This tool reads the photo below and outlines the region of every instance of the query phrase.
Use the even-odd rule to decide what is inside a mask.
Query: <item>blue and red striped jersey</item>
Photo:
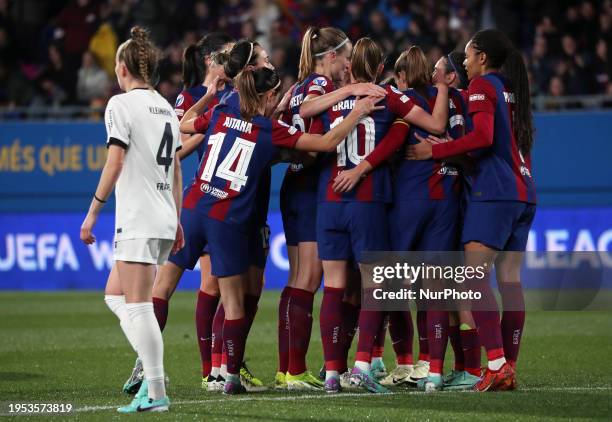
[[[511,200],[532,203],[536,203],[536,195],[534,183],[531,173],[531,159],[529,155],[523,156],[518,147],[513,129],[513,120],[515,105],[515,97],[508,80],[499,73],[488,73],[471,81],[469,88],[468,106],[470,115],[480,112],[485,112],[494,115],[494,130],[492,146],[471,154],[477,161],[477,169],[472,181],[472,188],[470,199],[474,201]]]
[[[205,114],[197,118],[194,124],[197,132],[206,134],[203,142],[206,147],[205,155],[200,164],[197,176],[191,186],[187,189],[183,203],[183,207],[197,210],[209,217],[232,224],[245,226],[252,221],[257,203],[256,198],[260,184],[270,166],[271,162],[278,153],[279,147],[293,148],[302,133],[295,128],[278,121],[255,115],[250,121],[244,120],[240,114],[240,110],[228,104],[221,104]]]
[[[255,209],[253,217],[253,224],[259,227],[266,224],[269,207],[272,175],[271,169],[269,166],[262,176],[257,189],[255,203]],[[236,89],[232,89],[225,94],[219,103],[228,105],[233,108],[239,110],[240,104],[240,97],[239,93]]]
[[[283,116],[285,122],[294,126],[298,129],[304,132],[309,132],[313,118],[303,119],[300,115],[300,107],[302,103],[307,96],[317,96],[324,95],[334,90],[333,82],[325,76],[315,73],[313,73],[300,83],[295,85],[292,90],[290,101]],[[320,169],[317,162],[312,165],[305,168],[302,163],[296,162],[290,164],[287,169],[285,176],[292,187],[298,188],[304,190],[316,191]]]
[[[437,200],[458,198],[460,192],[459,169],[442,161],[431,160],[415,161],[402,159],[396,168],[394,180],[394,201],[405,201],[413,199],[426,199]],[[452,139],[464,135],[465,122],[464,109],[460,101],[460,94],[455,90],[449,89],[449,108],[447,130]],[[409,89],[404,92],[413,102],[431,114],[433,110],[437,96],[437,89],[432,86],[426,86],[423,91],[418,92],[414,89]],[[418,134],[423,137],[427,137],[430,133],[417,126],[411,124],[405,148],[419,142],[415,135]]]
[[[198,101],[207,93],[207,87],[203,85],[197,85],[199,86],[192,87],[182,91],[179,95],[176,100],[174,109],[179,121],[182,120],[183,115]],[[233,90],[233,87],[228,83],[226,83],[224,89],[217,92],[214,98],[207,108],[207,110],[212,108],[219,103],[224,96]],[[198,157],[198,162],[202,159],[205,149],[204,145],[200,143],[196,150]]]
[[[322,160],[322,168],[319,179],[318,192],[318,201],[333,201],[392,202],[390,170],[387,164],[381,165],[371,172],[351,191],[343,193],[335,193],[332,188],[334,179],[340,171],[347,170],[355,167],[366,157],[370,154],[377,144],[381,142],[393,122],[397,117],[402,118],[408,114],[414,105],[408,96],[390,85],[380,85],[387,90],[387,96],[376,105],[383,105],[384,109],[375,111],[368,116],[361,118],[358,124],[351,132],[338,146],[335,152],[325,154]],[[338,103],[314,120],[311,129],[312,133],[322,133],[330,130],[341,122],[343,118],[349,114],[355,103],[355,97],[350,97]]]

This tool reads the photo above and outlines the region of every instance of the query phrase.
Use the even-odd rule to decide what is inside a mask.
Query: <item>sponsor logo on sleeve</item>
[[[396,93],[402,95],[404,94],[399,90],[399,89],[392,85],[390,85],[391,90]]]
[[[179,107],[184,103],[184,95],[182,94],[180,94],[177,98],[175,106],[176,107],[178,108]]]
[[[469,100],[470,102],[475,101],[484,101],[485,99],[485,95],[483,94],[472,94],[469,96]]]

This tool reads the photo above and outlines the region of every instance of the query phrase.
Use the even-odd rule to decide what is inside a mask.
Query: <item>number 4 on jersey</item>
[[[165,167],[165,173],[167,178],[170,166],[171,166],[173,158],[172,153],[173,136],[170,123],[168,121],[165,125],[164,132],[159,146],[158,151],[156,156],[157,164]],[[161,155],[165,152],[165,156]]]
[[[218,133],[213,135],[209,136],[208,143],[210,149],[204,169],[201,176],[201,180],[208,182],[212,180],[213,175],[225,180],[230,181],[230,189],[239,192],[246,185],[248,178],[246,174],[253,152],[255,144],[244,139],[237,137],[234,142],[230,150],[217,168],[217,163],[226,134],[224,133]],[[235,169],[231,168],[235,163]]]

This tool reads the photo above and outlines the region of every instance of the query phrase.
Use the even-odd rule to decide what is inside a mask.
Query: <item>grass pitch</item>
[[[181,420],[266,420],[289,421],[316,420],[333,421],[356,420],[503,420],[612,419],[612,312],[528,312],[518,373],[519,391],[499,393],[445,393],[425,394],[403,388],[392,395],[374,395],[366,393],[348,393],[331,396],[320,394],[269,392],[230,397],[202,391],[194,322],[195,293],[179,291],[171,301],[168,324],[164,333],[166,370],[170,377],[169,396],[172,402],[171,411],[166,414],[146,415],[148,419]],[[85,420],[105,420],[121,417],[114,412],[117,406],[127,404],[131,398],[121,393],[121,388],[133,365],[134,355],[120,330],[117,320],[104,305],[102,292],[24,293],[0,293],[0,412],[6,414],[9,403],[72,403],[76,410],[68,415],[46,415],[57,420],[76,417]],[[248,343],[246,356],[252,372],[268,384],[272,384],[277,362],[276,345],[278,291],[265,291]],[[322,361],[317,308],[308,362],[312,371],[317,372]],[[389,370],[393,368],[392,349],[388,339],[384,358]],[[314,303],[320,304],[320,295]]]

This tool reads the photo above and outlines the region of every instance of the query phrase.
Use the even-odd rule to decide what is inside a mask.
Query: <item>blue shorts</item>
[[[184,269],[193,269],[206,247],[211,259],[211,274],[218,277],[225,277],[240,274],[247,271],[249,263],[248,233],[229,224],[207,217],[196,211],[183,208],[181,218],[181,222],[185,236],[185,247],[175,255],[170,256],[169,261]]]
[[[317,213],[317,234],[318,252],[320,260],[348,260],[354,257],[357,262],[364,262],[363,251],[386,251],[389,247],[387,228],[387,217],[386,204],[378,202],[319,202]]]
[[[262,225],[253,225],[249,230],[248,238],[249,258],[249,264],[264,270],[267,258],[269,250],[270,229],[269,224],[265,223]]]
[[[444,200],[414,199],[416,200],[396,202],[389,212],[390,242],[393,251],[456,251],[459,247],[459,233],[458,229],[459,209],[459,201],[453,200]]]
[[[461,238],[461,243],[465,244],[471,241],[475,241],[500,251],[525,251],[529,233],[536,211],[536,205],[517,201],[470,201],[467,205]]]
[[[316,242],[317,196],[316,191],[309,191],[281,190],[280,207],[287,246],[296,246],[301,242]]]

